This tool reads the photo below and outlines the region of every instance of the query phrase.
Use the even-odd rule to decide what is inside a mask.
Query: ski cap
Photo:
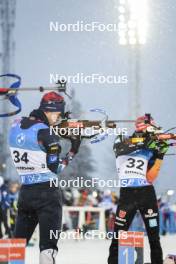
[[[154,126],[156,125],[154,119],[148,114],[144,114],[146,115],[137,118],[135,123],[136,131],[139,132],[145,131],[148,127]]]
[[[43,96],[41,100],[39,109],[46,112],[61,112],[62,116],[64,116],[65,108],[65,104],[64,97],[55,92],[48,92]]]

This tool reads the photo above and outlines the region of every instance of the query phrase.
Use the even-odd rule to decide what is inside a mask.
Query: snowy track
[[[59,241],[59,252],[57,258],[56,264],[107,264],[108,248],[109,250],[110,241],[99,240],[73,241],[69,240]],[[161,240],[165,257],[169,253],[176,253],[176,235],[172,236],[161,237]],[[26,264],[39,264],[39,251],[37,245],[36,246],[27,248],[26,257]],[[147,238],[145,244],[145,262],[149,260],[149,248]]]

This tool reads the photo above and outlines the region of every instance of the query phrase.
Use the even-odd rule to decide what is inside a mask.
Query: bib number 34
[[[26,165],[29,161],[28,157],[28,153],[27,152],[21,153],[20,152],[15,150],[14,152],[13,150],[13,153],[14,159],[13,159],[15,163],[20,163],[21,161],[26,163]]]

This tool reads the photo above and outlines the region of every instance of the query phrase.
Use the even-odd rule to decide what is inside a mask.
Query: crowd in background
[[[104,208],[105,210],[106,229],[108,232],[112,232],[115,219],[115,215],[118,204],[118,197],[116,193],[109,190],[103,191],[90,191],[86,190],[68,189],[63,191],[64,204],[68,206],[88,206]],[[165,235],[168,233],[176,233],[176,202],[170,202],[170,196],[164,195],[166,196],[158,196],[158,204],[160,215],[160,231],[161,235]],[[137,212],[136,216],[129,230],[138,231],[145,231],[144,224],[139,212]],[[91,228],[95,228],[96,226],[98,217],[97,213],[87,213],[87,226]],[[70,215],[73,220],[72,223],[74,223],[72,227],[76,228],[78,217],[78,212],[71,212]]]
[[[106,231],[109,232],[113,231],[113,225],[114,225],[116,209],[118,205],[118,197],[116,193],[109,190],[102,191],[98,190],[94,190],[92,191],[83,189],[79,190],[74,188],[70,188],[62,190],[63,196],[63,205],[68,206],[80,207],[87,206],[92,207],[103,208],[105,212]],[[13,237],[13,233],[17,214],[17,203],[20,186],[18,182],[4,181],[2,177],[0,177],[0,238]],[[160,196],[158,199],[158,203],[160,214],[160,231],[161,235],[165,235],[168,233],[176,233],[176,201],[171,203],[168,195],[164,199]],[[85,230],[98,229],[99,215],[97,212],[86,212],[86,221],[84,226]],[[78,223],[78,212],[74,211],[69,211],[69,223],[65,222],[63,226],[63,230],[74,229],[79,228]],[[130,229],[136,231],[145,231],[144,227],[143,222],[139,213],[137,213],[135,218],[132,224]]]
[[[4,181],[4,180],[1,176],[0,179],[0,238],[8,238],[13,237],[13,233],[15,226],[15,222],[17,214],[17,203],[19,190],[20,186],[18,182]]]

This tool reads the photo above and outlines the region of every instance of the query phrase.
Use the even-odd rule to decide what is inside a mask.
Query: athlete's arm
[[[162,142],[159,147],[158,149],[153,151],[153,156],[151,160],[149,162],[147,174],[147,180],[152,183],[157,177],[161,168],[163,161],[164,156],[168,150],[169,147],[168,146],[167,142]]]
[[[58,173],[62,172],[65,167],[69,165],[69,164],[77,153],[79,149],[81,142],[81,140],[79,136],[74,136],[70,137],[71,145],[71,147],[69,151],[64,158],[60,159],[59,154],[60,156],[61,149],[59,141],[60,141],[60,137],[56,135],[51,135],[50,133],[50,129],[41,129],[38,134],[38,139],[41,149],[47,153],[47,165],[49,169],[53,172],[58,174]]]
[[[38,141],[40,146],[43,151],[47,153],[47,166],[53,173],[57,173],[57,170],[60,162],[59,157],[61,150],[60,144],[59,141],[59,136],[53,134],[53,135],[50,134],[50,130],[49,128],[47,129],[43,129],[39,130],[38,135]]]
[[[68,165],[73,159],[78,152],[81,142],[81,137],[79,136],[72,136],[71,138],[70,136],[71,146],[71,147],[69,151],[66,155],[61,161],[60,159],[60,164],[58,168],[58,173],[62,172],[67,165],[68,167]]]
[[[157,177],[161,168],[161,166],[163,162],[163,160],[158,158],[154,161],[154,162],[152,166],[148,169],[146,177],[148,181],[152,183]]]

